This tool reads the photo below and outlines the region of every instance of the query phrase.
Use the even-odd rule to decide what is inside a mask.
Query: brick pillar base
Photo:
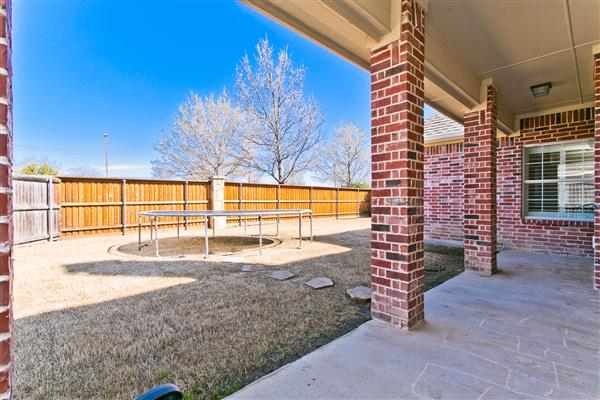
[[[11,1],[0,0],[0,155],[0,399],[12,399],[12,330],[12,281],[13,277],[12,258],[12,239],[13,235],[12,224],[12,95],[11,82],[12,78],[11,59]]]
[[[464,117],[464,261],[466,269],[485,275],[490,275],[496,272],[497,268],[496,255],[496,91],[490,84],[487,88],[487,96],[485,109],[466,113]]]
[[[594,202],[596,206],[594,224],[594,286],[596,290],[600,290],[600,44],[595,48],[594,61],[594,88],[595,96],[594,103],[595,125],[595,198]]]
[[[423,294],[424,288],[423,219],[423,123],[424,91],[424,13],[416,0],[402,0],[402,16],[401,39],[371,53],[372,166],[372,203],[371,258],[372,317],[403,328],[411,328],[424,319]]]

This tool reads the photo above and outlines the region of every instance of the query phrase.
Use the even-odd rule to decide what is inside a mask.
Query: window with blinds
[[[584,220],[593,220],[594,214],[594,141],[580,141],[530,147],[525,147],[524,191],[524,210],[526,216],[553,219]]]

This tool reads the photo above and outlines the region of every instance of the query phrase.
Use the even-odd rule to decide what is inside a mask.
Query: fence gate
[[[54,177],[47,176],[25,175],[14,174],[13,179],[13,209],[14,243],[18,244],[42,240],[52,240],[60,235],[61,210],[57,203],[60,180]]]

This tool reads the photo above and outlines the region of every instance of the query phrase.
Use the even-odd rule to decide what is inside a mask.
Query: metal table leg
[[[137,222],[138,220],[138,251],[141,251],[141,219],[138,215]]]
[[[244,232],[246,235],[247,231],[247,218],[248,217],[244,216]]]
[[[263,255],[262,254],[262,217],[259,213],[258,217],[259,225],[259,254]]]
[[[212,220],[212,234],[213,238],[215,237],[216,233],[216,217],[213,217]]]
[[[158,228],[158,222],[157,217],[154,218],[155,234],[155,251],[156,257],[161,257],[159,253],[159,247]]]
[[[280,235],[279,234],[280,217],[281,216],[277,215],[276,230],[276,236]]]
[[[177,220],[177,237],[179,240],[180,234],[180,218],[178,215]]]
[[[299,217],[299,243],[298,247],[300,250],[302,243],[302,215],[300,212]]]
[[[205,233],[204,237],[205,241],[205,258],[208,257],[209,251],[208,242],[208,217],[205,217],[205,221],[204,219],[205,225]]]

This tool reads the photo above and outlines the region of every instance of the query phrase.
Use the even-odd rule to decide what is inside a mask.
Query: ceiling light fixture
[[[550,82],[540,84],[529,87],[534,97],[540,97],[545,96],[549,94],[552,87],[552,83]]]

